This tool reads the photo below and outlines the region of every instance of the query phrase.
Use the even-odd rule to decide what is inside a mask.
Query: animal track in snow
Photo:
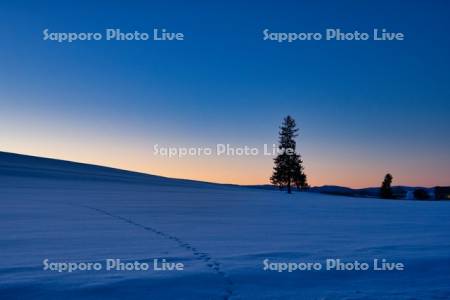
[[[230,299],[235,293],[233,287],[234,287],[234,283],[227,274],[227,273],[220,268],[220,263],[211,257],[211,255],[205,252],[200,252],[194,247],[189,243],[177,237],[154,228],[149,226],[143,225],[132,220],[121,216],[113,214],[105,210],[90,206],[80,205],[85,208],[89,209],[108,216],[115,219],[119,220],[153,233],[162,237],[173,241],[177,243],[179,247],[183,248],[192,253],[195,259],[201,261],[210,269],[216,274],[221,277],[225,285],[225,290],[224,294],[222,298],[226,300]]]

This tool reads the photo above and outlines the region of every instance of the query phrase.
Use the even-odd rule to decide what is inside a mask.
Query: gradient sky
[[[0,150],[93,163],[173,177],[242,184],[268,183],[273,163],[271,157],[194,157],[179,159],[153,156],[153,145],[206,147],[221,143],[255,146],[276,143],[279,123],[289,113],[296,119],[300,130],[298,149],[304,159],[306,172],[312,185],[334,184],[355,187],[378,186],[386,172],[394,174],[394,184],[433,186],[450,184],[450,5],[448,1],[278,1],[247,2],[237,1],[182,1],[1,1],[0,6]],[[103,32],[105,28],[119,28],[123,31],[152,31],[154,27],[183,32],[187,39],[182,42],[117,42],[105,41],[65,43],[42,41],[42,30],[48,28],[55,32]],[[404,33],[407,39],[400,42],[348,42],[316,41],[279,44],[262,40],[262,30],[294,32],[318,32],[338,27],[345,31],[371,31],[376,27]]]

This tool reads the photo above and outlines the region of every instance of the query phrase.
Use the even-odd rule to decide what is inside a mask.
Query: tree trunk
[[[288,193],[291,194],[291,182],[292,181],[288,180],[287,187]]]

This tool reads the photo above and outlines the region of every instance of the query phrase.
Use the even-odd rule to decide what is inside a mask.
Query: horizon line
[[[144,172],[144,171],[129,169],[124,169],[119,167],[79,161],[76,161],[64,158],[59,158],[35,155],[26,153],[12,152],[0,150],[0,153],[3,153],[15,155],[26,156],[34,158],[53,160],[75,164],[79,164],[98,167],[111,169],[121,171],[129,172],[143,175],[160,177],[168,179],[179,180],[184,180],[205,183],[209,184],[226,185],[246,187],[269,186],[274,186],[273,184],[269,183],[246,184],[232,183],[203,180],[189,178],[173,177],[157,174]],[[361,189],[380,188],[377,186],[355,187],[349,186],[345,186],[333,184],[325,184],[312,186],[310,188],[329,186],[341,187],[353,189]],[[434,185],[430,186],[422,185],[419,186],[415,185],[400,184],[398,185],[394,185],[391,187],[404,187],[427,188],[432,188],[443,185]]]

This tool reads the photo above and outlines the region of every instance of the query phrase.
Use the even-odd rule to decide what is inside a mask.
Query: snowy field
[[[295,299],[450,299],[450,202],[392,201],[338,197],[309,193],[286,194],[278,192],[169,179],[86,165],[18,156],[0,153],[0,299]],[[154,258],[184,263],[184,271],[91,271],[59,272],[42,269],[45,258],[52,262],[103,262],[109,258],[117,258],[127,262],[153,262]],[[264,270],[264,259],[276,262],[322,262],[335,258],[347,262],[372,262],[374,258],[404,263],[405,271],[342,271],[332,270],[281,272]]]

